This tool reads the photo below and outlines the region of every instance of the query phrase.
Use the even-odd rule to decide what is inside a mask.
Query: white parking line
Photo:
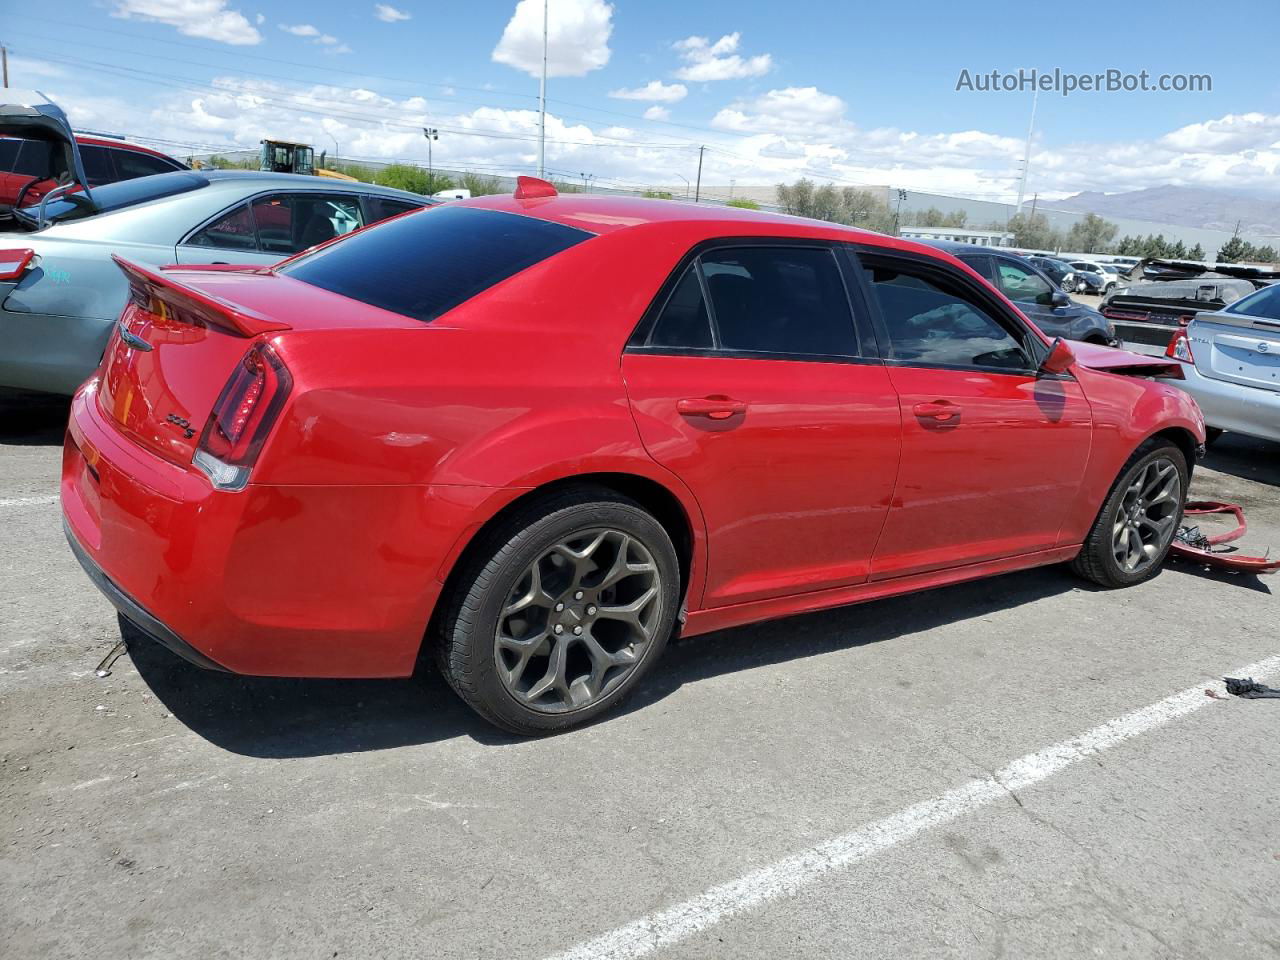
[[[989,777],[972,780],[958,787],[716,887],[676,905],[637,920],[574,947],[547,960],[634,960],[686,939],[721,922],[774,899],[797,893],[832,871],[852,865],[1019,790],[1041,782],[1077,762],[1216,702],[1205,694],[1206,687],[1222,691],[1221,683],[1201,683],[1099,726],[1078,736],[1017,759]],[[1238,668],[1234,676],[1268,677],[1280,671],[1280,655]]]
[[[56,495],[52,495],[33,497],[7,498],[0,498],[0,507],[14,507],[57,503],[60,498]]]

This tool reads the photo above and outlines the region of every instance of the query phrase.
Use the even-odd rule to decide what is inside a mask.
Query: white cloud
[[[691,36],[672,44],[686,64],[675,72],[678,78],[690,82],[706,82],[762,76],[772,68],[772,56],[766,53],[745,58],[737,52],[740,42],[740,34],[736,32],[723,36],[713,43],[707,37]]]
[[[411,19],[411,14],[388,4],[378,3],[374,8],[376,18],[384,22],[393,23]]]
[[[652,105],[645,110],[643,114],[644,119],[654,121],[664,121],[669,119],[670,115],[670,110],[664,107],[657,105]]]
[[[44,61],[15,56],[10,56],[8,60],[10,80],[15,87],[28,88],[34,85],[28,81],[34,78],[46,79],[51,78],[60,78],[66,76],[66,71],[63,67]]]
[[[749,102],[739,101],[719,111],[712,119],[712,125],[723,129],[744,132],[813,131],[840,125],[844,121],[845,103],[838,97],[824,93],[815,87],[788,87],[770,91]],[[829,135],[832,129],[825,129]]]
[[[280,29],[295,36],[305,38],[316,44],[326,48],[324,52],[328,54],[343,54],[351,52],[351,48],[336,37],[323,33],[313,25],[309,24],[288,25],[284,24],[278,24]]]
[[[613,6],[601,0],[551,0],[547,13],[548,23],[547,66],[548,76],[582,76],[607,64],[612,54],[608,44],[612,29]],[[540,0],[519,0],[513,14],[492,54],[492,59],[538,77],[542,69],[544,7]]]
[[[260,32],[237,10],[227,9],[227,0],[116,0],[111,16],[126,19],[135,19],[166,24],[175,27],[181,34],[235,45],[255,45],[263,41]]]
[[[647,101],[657,103],[675,103],[687,97],[688,89],[684,84],[665,84],[655,79],[640,87],[614,90],[608,94],[611,98],[628,100]]]
[[[1172,148],[1192,152],[1275,148],[1280,146],[1280,116],[1252,112],[1244,114],[1230,114],[1214,120],[1188,125],[1173,131],[1160,139],[1162,143]]]
[[[258,13],[255,18],[258,25],[264,24],[266,20],[266,16],[262,13]]]

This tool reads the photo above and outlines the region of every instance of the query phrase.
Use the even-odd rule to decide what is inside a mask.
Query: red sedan
[[[1096,367],[1148,374],[1173,363],[1082,344],[1051,343],[980,276],[941,251],[836,225],[670,201],[567,195],[525,177],[514,196],[481,198],[402,216],[268,268],[217,267],[150,270],[122,262],[133,292],[98,373],[76,394],[65,449],[61,499],[70,544],[88,573],[136,629],[205,667],[261,676],[406,677],[423,651],[432,652],[455,691],[491,722],[523,734],[571,727],[610,709],[651,669],[674,630],[690,635],[1045,564],[1070,562],[1078,573],[1109,588],[1139,583],[1157,573],[1176,530],[1204,424],[1195,403],[1174,387]]]

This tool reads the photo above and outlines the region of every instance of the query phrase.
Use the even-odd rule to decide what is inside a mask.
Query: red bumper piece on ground
[[[1275,559],[1241,554],[1236,547],[1229,545],[1243,537],[1247,531],[1247,523],[1242,509],[1239,505],[1213,501],[1191,501],[1186,504],[1184,517],[1230,514],[1236,519],[1237,527],[1212,536],[1203,533],[1198,526],[1182,525],[1171,546],[1171,553],[1182,558],[1222,569],[1257,574],[1269,574],[1280,570],[1280,558]]]

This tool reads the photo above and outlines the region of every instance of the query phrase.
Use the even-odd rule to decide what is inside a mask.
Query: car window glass
[[[443,204],[417,215],[403,217],[308,254],[279,268],[282,274],[364,303],[428,322],[500,282],[592,237],[591,233],[565,225],[517,214]]]
[[[21,141],[15,138],[0,138],[0,172],[7,173],[14,172]]]
[[[1239,300],[1225,308],[1225,312],[1275,320],[1280,320],[1280,285],[1273,285],[1264,288],[1250,295]]]
[[[653,346],[683,349],[709,349],[713,347],[713,338],[707,309],[698,277],[696,264],[691,264],[686,270],[669,297],[649,336],[648,345]]]
[[[423,204],[377,196],[366,196],[371,218],[370,222],[375,223],[395,215],[422,208]]]
[[[989,281],[992,280],[990,262],[990,257],[984,256],[965,256],[959,259],[972,269],[985,279]]]
[[[1020,342],[983,308],[959,292],[907,267],[872,264],[870,271],[871,287],[889,335],[894,359],[927,363],[1027,371],[1031,365]]]
[[[817,356],[856,356],[858,349],[854,325],[838,263],[830,249],[794,247],[752,247],[711,251],[700,257],[720,348],[727,350]]]
[[[120,179],[129,179],[177,170],[174,164],[164,159],[135,151],[118,149],[112,151]]]
[[[91,187],[112,182],[118,179],[112,166],[110,154],[106,148],[89,145],[82,145],[79,149],[81,160],[85,175]]]
[[[254,224],[248,205],[242,203],[200,231],[187,241],[191,245],[226,249],[249,250],[256,249],[254,234]]]
[[[254,201],[253,208],[260,250],[287,256],[353,231],[364,224],[357,197],[328,194],[269,195]]]
[[[999,286],[1010,300],[1048,305],[1052,302],[1053,290],[1049,283],[1038,274],[1010,261],[1001,259],[998,263]]]
[[[57,175],[54,146],[49,141],[34,139],[22,140],[12,172],[32,177],[50,178]]]

